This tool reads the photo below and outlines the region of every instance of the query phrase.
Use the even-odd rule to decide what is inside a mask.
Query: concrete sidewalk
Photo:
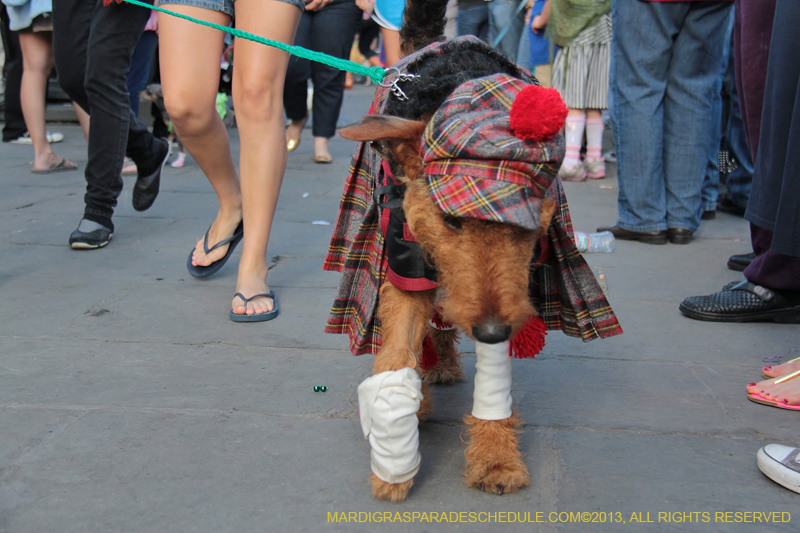
[[[514,399],[526,425],[521,445],[532,476],[531,488],[500,497],[465,488],[461,481],[464,451],[462,416],[472,408],[473,344],[463,342],[468,382],[434,389],[436,413],[420,428],[423,466],[407,501],[397,505],[374,501],[369,488],[369,448],[358,423],[356,387],[371,371],[372,357],[352,357],[346,337],[322,333],[340,276],[320,270],[331,232],[334,220],[353,143],[337,138],[332,141],[333,165],[314,165],[310,129],[289,162],[269,251],[272,265],[268,281],[279,297],[282,315],[272,323],[240,324],[228,320],[238,256],[210,281],[193,280],[184,267],[188,254],[214,218],[217,197],[191,157],[183,169],[165,169],[161,194],[151,210],[139,214],[130,207],[133,179],[127,177],[115,218],[116,234],[108,248],[85,252],[69,250],[66,239],[82,217],[86,147],[78,126],[49,126],[67,137],[54,150],[78,163],[81,171],[42,176],[29,173],[32,147],[0,144],[0,393],[0,532],[439,531],[798,531],[800,497],[765,478],[756,468],[755,453],[765,442],[800,443],[797,414],[747,402],[743,385],[759,379],[762,359],[800,349],[800,329],[797,325],[704,323],[681,317],[677,306],[684,297],[712,292],[743,276],[724,268],[729,255],[750,251],[747,222],[721,213],[703,226],[690,246],[652,246],[619,241],[614,253],[586,255],[603,281],[626,334],[586,344],[552,331],[544,351],[534,360],[514,360]],[[616,221],[617,179],[565,184],[576,229],[586,231]],[[414,523],[329,522],[329,512],[408,512]],[[779,524],[725,523],[715,514],[737,511],[791,512],[791,522]],[[627,523],[582,523],[503,523],[518,517],[533,520],[559,519],[558,512],[605,512]],[[341,123],[355,122],[368,108],[371,89],[360,87],[348,92]],[[432,512],[503,512],[490,523],[430,522]],[[659,522],[659,513],[679,513],[685,522]],[[312,386],[325,384],[329,392],[313,393]],[[231,130],[232,144],[238,153],[238,132]]]

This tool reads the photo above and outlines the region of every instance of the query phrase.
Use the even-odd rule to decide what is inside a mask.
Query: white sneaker
[[[775,444],[768,444],[760,449],[757,454],[757,464],[760,470],[768,477],[775,482],[794,492],[800,493],[800,448],[796,448]]]
[[[13,144],[17,144],[32,145],[32,140],[31,140],[29,132],[25,132],[23,135],[9,142]],[[63,141],[64,137],[62,133],[58,132],[51,133],[47,131],[46,136],[48,143],[57,143]]]

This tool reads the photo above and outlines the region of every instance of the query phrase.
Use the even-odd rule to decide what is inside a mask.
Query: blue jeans
[[[483,4],[466,7],[459,7],[456,18],[457,32],[457,36],[469,35],[473,35],[483,40],[488,42],[489,34],[489,11],[488,2],[481,3]]]
[[[732,48],[730,62],[723,81],[728,96],[727,109],[728,114],[723,135],[723,147],[727,148],[731,157],[738,163],[738,168],[727,175],[726,186],[731,203],[746,209],[749,199],[753,178],[754,166],[751,153],[747,145],[736,85],[734,81],[734,61]]]
[[[524,12],[517,13],[519,0],[494,0],[488,2],[490,19],[490,32],[492,43],[508,25],[509,28],[497,46],[511,61],[516,62],[520,40],[524,26]]]
[[[694,231],[698,228],[702,211],[701,189],[707,166],[709,140],[720,123],[714,123],[713,103],[722,66],[726,32],[732,5],[727,2],[647,2],[636,0],[612,0],[613,33],[610,78],[612,97],[610,101],[617,156],[619,186],[618,207],[620,228],[637,232],[659,231],[670,228]]]
[[[140,38],[134,50],[131,60],[131,66],[127,78],[127,86],[131,108],[134,114],[138,116],[140,100],[139,93],[146,88],[150,80],[155,49],[158,42],[158,38],[156,32],[152,31],[145,31]]]

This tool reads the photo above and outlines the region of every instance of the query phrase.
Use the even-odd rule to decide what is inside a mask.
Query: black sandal
[[[263,313],[257,313],[252,315],[244,314],[235,314],[232,309],[230,312],[230,320],[237,322],[256,322],[272,320],[278,316],[279,312],[277,300],[273,291],[270,290],[269,292],[255,295],[249,298],[244,297],[241,293],[236,293],[235,297],[237,296],[243,299],[245,310],[248,302],[260,297],[268,297],[273,299],[273,310]]]
[[[220,270],[228,260],[236,247],[243,237],[243,222],[240,222],[232,236],[217,243],[210,248],[208,246],[208,234],[211,228],[205,233],[203,249],[206,254],[223,245],[230,243],[226,255],[222,258],[207,266],[192,265],[192,260],[194,247],[190,253],[187,262],[187,268],[190,274],[196,278],[203,278],[212,275]]]

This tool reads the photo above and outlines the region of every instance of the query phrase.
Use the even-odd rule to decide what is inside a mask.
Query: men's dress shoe
[[[742,207],[733,203],[728,196],[719,196],[717,203],[717,209],[723,212],[737,216],[743,217],[747,208]]]
[[[83,232],[77,229],[70,235],[69,244],[72,249],[92,249],[101,248],[107,245],[113,236],[113,233],[109,230],[105,228],[101,228],[90,232]]]
[[[133,196],[132,203],[135,210],[140,211],[144,211],[150,208],[158,195],[160,186],[160,177],[164,167],[171,153],[171,144],[168,140],[158,139],[157,141],[161,146],[156,157],[153,158],[158,162],[154,170],[146,174],[142,173],[147,171],[139,167],[139,173],[133,191]]]
[[[668,231],[668,238],[671,244],[680,244],[684,245],[687,244],[692,240],[693,232],[685,229],[671,228]]]
[[[771,321],[779,323],[800,323],[800,302],[791,302],[780,294],[772,290],[745,280],[726,290],[707,296],[695,296],[685,299],[680,305],[679,309],[685,316],[699,320],[722,322],[744,322]]]
[[[727,267],[728,269],[740,272],[744,271],[756,257],[756,253],[752,252],[747,254],[734,255],[730,257],[727,263]]]
[[[705,210],[701,216],[702,221],[703,220],[712,220],[716,218],[716,211],[714,210]]]
[[[636,232],[625,230],[616,225],[609,227],[598,227],[596,231],[601,232],[608,231],[612,233],[616,239],[636,241],[649,244],[666,244],[667,240],[667,231],[663,230],[650,232]]]

